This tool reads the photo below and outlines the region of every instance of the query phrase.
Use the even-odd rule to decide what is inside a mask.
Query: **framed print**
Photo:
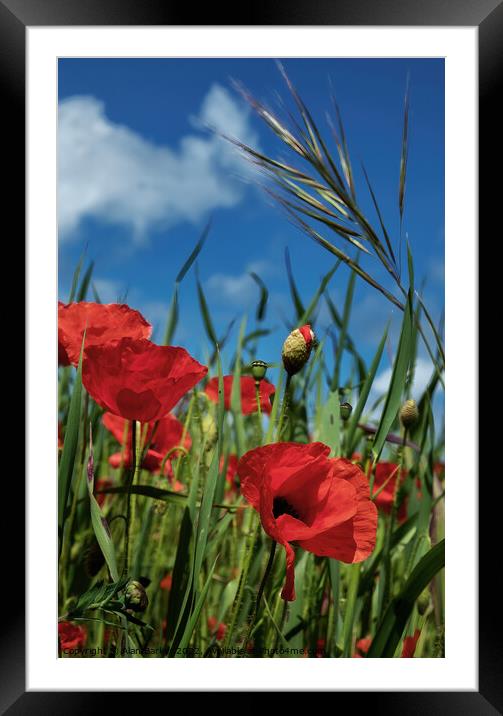
[[[20,485],[8,478],[6,505],[17,505],[16,528],[8,531],[8,601],[2,626],[2,713],[88,711],[106,691],[258,692],[265,691],[339,691],[395,712],[502,712],[495,568],[478,566],[494,544],[486,531],[496,520],[497,504],[478,483],[477,306],[478,232],[495,204],[495,185],[487,180],[499,133],[493,98],[501,67],[502,6],[495,1],[471,7],[362,2],[336,7],[279,6],[227,21],[188,23],[183,10],[138,3],[35,3],[1,0],[5,133],[14,150],[8,203],[26,213],[27,386],[25,523],[26,559],[22,553]]]

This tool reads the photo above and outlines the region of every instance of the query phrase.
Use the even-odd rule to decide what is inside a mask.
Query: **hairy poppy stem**
[[[262,415],[260,401],[260,380],[255,380],[255,389],[257,408],[257,446],[261,445],[262,437]]]
[[[235,598],[232,610],[232,614],[225,643],[226,648],[230,646],[233,634],[241,608],[244,592],[249,571],[254,547],[259,531],[259,521],[254,525],[254,516],[252,515],[250,519],[250,531],[246,539],[244,547],[241,571]]]
[[[132,488],[139,471],[141,463],[141,423],[133,419],[131,428],[132,430],[132,450],[133,464],[127,486],[127,501],[126,524],[125,553],[124,574],[127,575],[130,563],[130,554],[131,532],[135,514],[136,500],[132,493]]]
[[[251,617],[249,626],[243,648],[246,653],[246,651],[253,629],[256,617],[258,613],[265,587],[273,565],[277,544],[278,543],[273,539],[268,561],[258,592],[254,610]]]
[[[281,441],[285,416],[288,420],[289,416],[288,415],[290,407],[290,388],[292,376],[290,373],[287,373],[287,377],[284,391],[283,400],[281,408],[279,421],[278,425],[277,440]]]
[[[398,511],[398,497],[400,486],[404,460],[404,454],[407,441],[408,430],[405,426],[402,443],[400,449],[400,454],[398,462],[397,474],[393,497],[392,507],[387,527],[384,545],[384,562],[385,566],[383,596],[382,605],[385,610],[390,599],[392,577],[391,570],[391,560],[390,556],[391,550],[391,540]]]

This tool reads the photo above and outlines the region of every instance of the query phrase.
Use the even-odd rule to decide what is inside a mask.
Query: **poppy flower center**
[[[287,514],[299,520],[299,514],[291,504],[283,497],[275,497],[273,503],[273,515],[275,519],[284,514]]]

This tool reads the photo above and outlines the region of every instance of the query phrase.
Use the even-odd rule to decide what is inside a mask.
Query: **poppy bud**
[[[315,337],[314,333],[308,323],[300,328],[294,329],[284,342],[282,352],[282,358],[285,369],[290,376],[299,372],[303,367],[309,358]]]
[[[267,365],[264,361],[256,360],[251,363],[251,370],[253,378],[257,381],[261,380],[265,377],[267,370]]]
[[[125,607],[137,612],[142,612],[146,610],[149,602],[145,589],[139,580],[130,580],[127,585],[125,595]]]
[[[428,608],[430,604],[430,595],[428,587],[423,590],[423,591],[419,596],[416,603],[417,608],[420,615],[424,615]]]
[[[351,415],[352,411],[352,406],[349,402],[345,402],[340,405],[340,414],[341,418],[343,421],[347,421]]]
[[[206,448],[207,450],[211,449],[217,440],[218,434],[216,422],[210,414],[207,414],[202,417],[201,422],[201,430],[206,439]]]
[[[413,400],[407,400],[402,407],[400,411],[400,419],[403,426],[407,429],[414,426],[419,418],[419,414],[416,402]]]

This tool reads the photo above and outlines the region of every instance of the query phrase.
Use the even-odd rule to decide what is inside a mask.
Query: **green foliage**
[[[268,189],[298,227],[335,257],[312,296],[304,296],[297,283],[288,250],[284,261],[293,310],[285,319],[288,329],[310,323],[318,335],[309,359],[300,373],[288,378],[281,361],[281,348],[286,335],[275,333],[269,300],[271,288],[256,272],[250,274],[257,287],[257,302],[252,307],[251,322],[239,315],[220,329],[196,268],[196,293],[205,335],[209,374],[218,376],[218,402],[212,402],[205,393],[203,381],[173,409],[191,439],[191,448],[175,446],[158,471],[139,460],[132,490],[130,469],[109,460],[119,449],[101,421],[102,410],[82,388],[82,356],[77,369],[65,368],[60,371],[59,406],[64,436],[58,475],[58,522],[60,542],[60,619],[83,623],[87,631],[87,645],[105,647],[108,656],[128,656],[123,647],[134,647],[146,658],[148,646],[168,658],[195,657],[304,656],[304,650],[336,658],[353,657],[358,639],[371,637],[370,658],[399,656],[403,637],[421,629],[421,657],[440,656],[439,633],[443,630],[444,488],[437,464],[443,460],[443,434],[435,425],[432,404],[443,385],[442,328],[435,325],[416,286],[412,250],[407,243],[407,285],[403,285],[400,268],[401,226],[398,243],[387,229],[375,190],[365,169],[363,175],[377,221],[375,229],[360,205],[361,194],[339,108],[334,98],[331,128],[336,145],[333,153],[286,73],[281,69],[298,114],[293,131],[241,88],[251,106],[301,164],[273,159],[236,141],[241,150],[273,179]],[[232,473],[233,462],[251,449],[281,440],[326,443],[333,457],[343,457],[359,465],[379,512],[374,552],[362,563],[348,564],[295,547],[295,601],[285,606],[281,596],[285,573],[284,549],[274,551],[257,515],[240,492],[240,476]],[[377,394],[376,381],[389,338],[388,324],[369,364],[354,336],[351,316],[358,276],[404,312],[388,391]],[[277,336],[277,357],[269,365],[267,377],[276,387],[271,413],[244,414],[240,382],[254,360],[262,359],[263,338]],[[414,370],[422,339],[431,357],[431,379],[418,402],[419,422],[405,435],[397,418],[402,402],[413,394]],[[176,276],[163,342],[171,345],[180,318],[180,286],[200,255],[211,228],[209,223]],[[391,510],[380,503],[386,485],[374,486],[376,462],[392,462],[404,475],[393,493]],[[407,91],[399,175],[398,210],[401,223],[405,212],[409,134],[409,100]],[[85,300],[90,288],[97,303],[101,300],[92,281],[94,264],[84,267],[84,254],[75,269],[69,300]],[[134,612],[125,605],[125,586],[131,578],[145,585],[148,602],[144,612]],[[343,264],[350,269],[342,306],[329,294]],[[368,254],[383,268],[388,283],[363,266]],[[224,406],[223,374],[234,376],[229,406]],[[331,321],[325,336],[317,325],[323,309]],[[340,403],[352,402],[352,415],[341,420]],[[119,565],[128,544],[132,558]],[[88,569],[91,551],[97,567]],[[435,599],[429,597],[430,585],[435,584]],[[127,510],[131,495],[135,510]]]

